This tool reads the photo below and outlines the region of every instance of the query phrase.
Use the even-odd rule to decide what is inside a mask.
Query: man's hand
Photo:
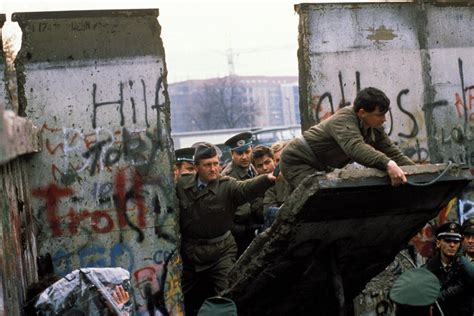
[[[121,286],[123,285],[117,285],[112,295],[116,302],[119,306],[120,308],[128,302],[130,298],[129,293]],[[129,313],[125,311],[124,312],[116,316],[129,316]]]
[[[398,186],[401,184],[405,184],[407,183],[406,172],[405,172],[392,160],[390,160],[387,165],[387,171],[391,181],[392,186]]]
[[[267,174],[267,178],[272,182],[275,182],[277,178],[273,175],[274,174],[270,172],[270,173]]]
[[[112,295],[116,301],[119,305],[122,305],[128,302],[129,300],[129,293],[124,289],[122,285],[118,285]]]

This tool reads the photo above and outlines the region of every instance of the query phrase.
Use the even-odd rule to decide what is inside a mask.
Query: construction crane
[[[290,45],[274,47],[266,47],[254,48],[242,50],[235,51],[232,47],[232,45],[229,45],[229,48],[224,51],[218,50],[212,50],[215,52],[225,56],[227,60],[228,69],[229,73],[229,76],[235,76],[235,61],[234,63],[235,57],[236,57],[242,54],[256,53],[280,50],[292,48]]]

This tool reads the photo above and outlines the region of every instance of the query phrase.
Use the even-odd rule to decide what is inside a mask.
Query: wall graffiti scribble
[[[458,72],[461,92],[454,91],[451,99],[439,99],[421,106],[417,104],[404,104],[403,99],[412,93],[410,88],[403,87],[396,93],[396,125],[394,121],[394,108],[390,107],[386,128],[387,134],[393,138],[393,131],[398,130],[396,136],[393,140],[399,144],[403,152],[416,162],[423,162],[434,161],[441,162],[449,160],[474,166],[474,154],[470,148],[474,127],[469,124],[474,118],[472,110],[474,103],[474,85],[466,85],[463,60],[458,57]],[[326,91],[320,94],[313,95],[309,104],[309,111],[315,124],[328,118],[338,109],[352,104],[347,98],[346,87],[341,70],[337,74],[337,81],[340,97],[339,101],[335,100],[331,91]],[[457,123],[446,124],[436,123],[436,116],[440,109],[447,112],[450,105],[454,105]],[[355,71],[354,94],[361,90],[361,71]],[[429,149],[428,139],[435,140],[438,149],[433,153]],[[427,136],[421,134],[426,123]],[[422,113],[427,114],[428,120],[423,119]],[[453,151],[454,145],[459,146]]]

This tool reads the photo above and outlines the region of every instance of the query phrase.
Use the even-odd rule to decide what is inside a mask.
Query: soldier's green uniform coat
[[[263,201],[263,208],[265,213],[269,207],[279,207],[283,204],[285,200],[291,193],[291,191],[288,182],[283,178],[279,178],[276,182],[274,186],[268,189],[265,194]]]
[[[262,198],[256,198],[249,203],[239,206],[236,210],[234,216],[234,224],[231,230],[239,247],[238,256],[240,256],[250,243],[255,236],[253,227],[257,220],[263,221],[263,213]],[[222,172],[222,175],[231,177],[238,180],[246,180],[252,178],[248,173],[249,168],[252,169],[253,175],[257,175],[257,171],[251,163],[248,169],[235,165],[231,162]]]
[[[303,133],[304,140],[297,138],[293,140],[283,149],[280,166],[285,178],[295,188],[306,176],[318,171],[329,171],[334,168],[341,168],[353,161],[365,166],[385,170],[388,162],[393,159],[399,166],[415,164],[409,158],[402,154],[398,147],[393,144],[382,128],[372,128],[364,129],[353,107],[349,106],[336,111],[334,115],[318,124],[313,126]]]
[[[234,165],[231,161],[221,173],[221,175],[225,176],[229,176],[238,180],[244,180],[252,178],[248,173],[248,169],[250,168],[253,172],[254,176],[258,174],[254,166],[251,163],[249,168],[243,168],[239,166]]]
[[[183,174],[176,185],[176,190],[179,201],[180,211],[180,224],[182,239],[181,251],[183,259],[184,270],[198,272],[209,270],[209,275],[214,286],[218,292],[227,286],[227,274],[235,260],[236,246],[232,235],[219,242],[209,244],[201,242],[221,236],[230,230],[233,224],[232,220],[233,214],[237,207],[259,196],[263,196],[264,192],[274,184],[264,175],[245,181],[238,181],[229,177],[221,177],[215,181],[210,182],[207,187],[199,191],[197,187],[197,174]],[[183,287],[185,291],[189,280],[183,274]]]

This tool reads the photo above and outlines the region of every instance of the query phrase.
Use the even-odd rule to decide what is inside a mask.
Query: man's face
[[[449,239],[439,239],[441,240],[437,240],[436,245],[437,243],[437,248],[439,248],[442,258],[451,259],[456,253],[459,250],[460,246],[460,241],[453,240]]]
[[[185,174],[194,173],[195,171],[194,164],[191,163],[186,161],[183,161],[180,166],[179,169],[179,173],[181,174]]]
[[[386,120],[386,111],[385,113],[381,112],[378,106],[377,106],[375,110],[372,112],[368,112],[363,109],[360,109],[357,113],[358,116],[361,120],[364,126],[364,128],[377,128],[382,127]]]
[[[179,170],[177,166],[175,164],[173,167],[174,179],[174,181],[177,182],[180,176]]]
[[[281,154],[283,150],[279,150],[278,152],[274,152],[274,160],[276,165],[278,164],[280,160]]]
[[[464,250],[468,253],[470,257],[474,257],[474,234],[466,234],[464,237],[463,242],[463,246]]]
[[[270,157],[266,155],[265,156],[258,158],[256,158],[254,162],[254,166],[259,174],[267,174],[273,172],[275,168],[275,164],[274,160]]]
[[[219,161],[218,156],[214,157],[200,160],[196,166],[195,165],[195,169],[201,180],[205,182],[215,181],[219,177],[220,171]]]
[[[252,153],[252,149],[253,148],[249,147],[246,150],[242,151],[233,151],[231,152],[233,164],[239,166],[243,168],[248,168],[250,164],[250,157]]]

